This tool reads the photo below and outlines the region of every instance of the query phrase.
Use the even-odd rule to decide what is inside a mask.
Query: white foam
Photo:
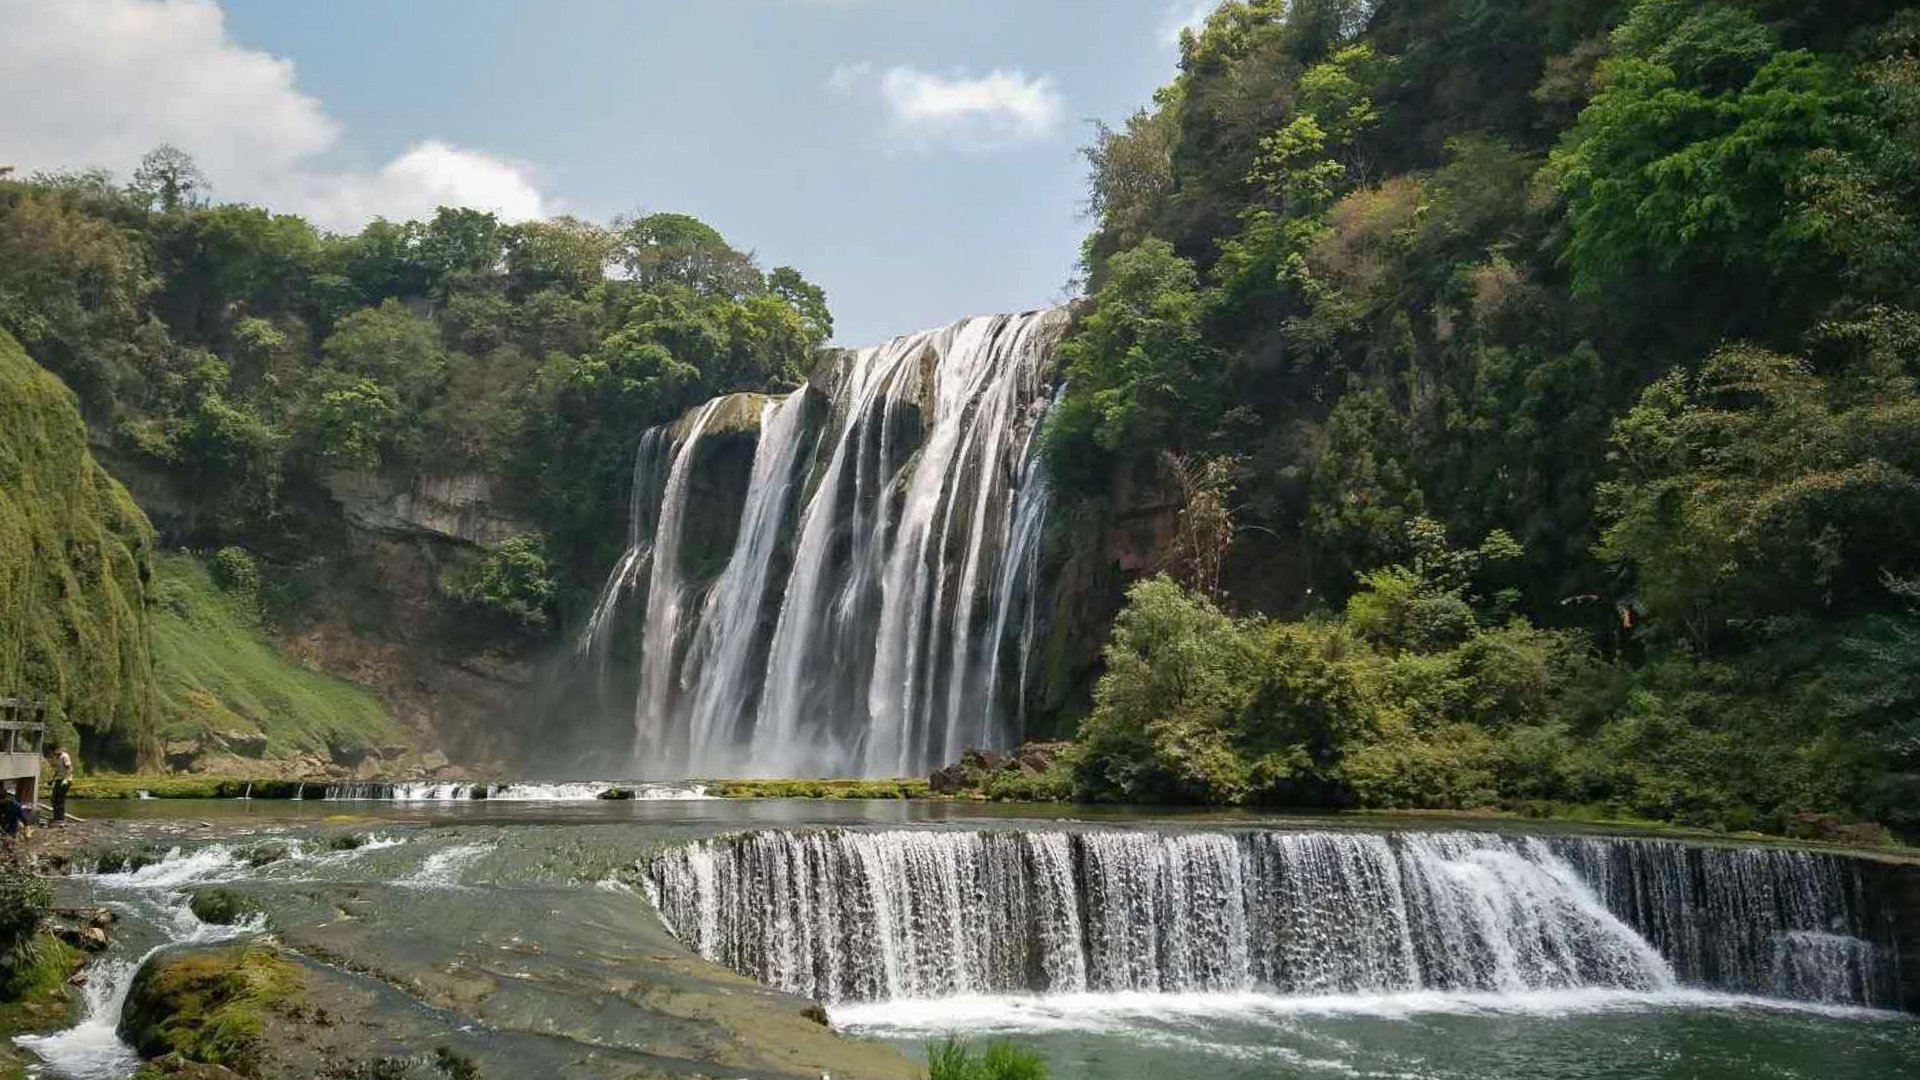
[[[413,874],[394,883],[401,886],[416,888],[459,888],[465,871],[495,848],[491,843],[452,844],[430,854]]]
[[[1398,1020],[1429,1014],[1525,1016],[1547,1018],[1614,1013],[1755,1010],[1807,1013],[1837,1018],[1905,1020],[1905,1014],[1881,1010],[1682,989],[1647,992],[1598,988],[1514,993],[1452,993],[1429,991],[1383,994],[1287,996],[1256,993],[1172,994],[1142,992],[1053,995],[999,995],[889,1001],[829,1006],[834,1027],[864,1035],[935,1037],[953,1031],[972,1033],[1024,1033],[1069,1032],[1123,1034],[1150,1023],[1173,1020],[1271,1022],[1302,1016],[1369,1017]]]
[[[134,871],[86,875],[97,882],[123,887],[147,890],[171,890],[189,884],[226,877],[238,864],[238,859],[225,844],[210,844],[188,852],[179,847],[172,848],[159,861]]]

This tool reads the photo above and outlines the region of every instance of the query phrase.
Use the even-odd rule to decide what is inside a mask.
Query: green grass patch
[[[954,1036],[928,1047],[929,1065],[928,1080],[1047,1080],[1049,1073],[1045,1060],[1037,1053],[1004,1041],[991,1042],[979,1051]]]
[[[887,799],[918,799],[929,797],[928,781],[917,779],[892,780],[731,780],[711,782],[708,786],[708,794],[723,798]]]
[[[328,675],[304,669],[289,661],[262,635],[252,598],[220,588],[206,564],[190,554],[168,553],[155,557],[154,655],[161,700],[160,736],[164,741],[206,741],[213,733],[263,738],[267,757],[309,752],[326,757],[331,750],[355,751],[399,744],[408,741],[387,707],[373,691]]]

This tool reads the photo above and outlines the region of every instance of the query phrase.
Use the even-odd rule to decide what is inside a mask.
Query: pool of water
[[[393,1000],[391,1044],[420,1048],[450,1042],[482,1063],[483,1075],[624,1076],[640,1071],[756,1076],[912,1076],[912,1066],[883,1067],[870,1057],[797,1061],[729,1041],[732,1028],[754,1026],[794,1001],[702,963],[666,931],[644,896],[638,866],[664,846],[737,830],[823,827],[1269,829],[1473,828],[1509,832],[1564,831],[1506,822],[1365,819],[889,801],[711,800],[438,803],[130,800],[75,803],[79,816],[115,822],[116,842],[178,850],[162,863],[132,874],[80,875],[58,884],[61,902],[112,905],[123,921],[100,972],[124,974],[154,949],[265,933],[265,927],[207,928],[184,909],[188,890],[217,883],[256,899],[278,941]],[[1883,1080],[1920,1075],[1920,1023],[1907,1014],[1787,1003],[1700,992],[1559,991],[1525,994],[1281,997],[1256,994],[1106,994],[970,997],[833,1006],[834,1029],[923,1060],[928,1043],[946,1036],[1013,1039],[1044,1054],[1056,1080],[1249,1080],[1274,1077],[1521,1078],[1756,1077]],[[44,1075],[65,1080],[112,1080],[129,1075],[135,1061],[112,1033],[124,977],[92,980],[89,1018],[73,1031],[25,1043],[51,1062]],[[263,844],[287,845],[291,858],[250,868],[245,855]],[[361,846],[336,851],[334,837],[355,835]]]
[[[1912,1076],[1920,1066],[1920,1030],[1909,1016],[1882,1012],[1802,1006],[1704,993],[1639,994],[1578,991],[1512,995],[1421,994],[1284,999],[1254,995],[1090,995],[1064,999],[990,998],[851,1006],[833,1010],[833,1021],[846,1030],[884,1039],[914,1054],[948,1033],[1013,1040],[1044,1053],[1056,1080],[1167,1080],[1178,1077],[1236,1080],[1360,1077],[1405,1080],[1647,1080],[1891,1078]]]

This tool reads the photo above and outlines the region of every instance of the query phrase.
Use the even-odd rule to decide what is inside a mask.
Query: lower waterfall
[[[1593,988],[1651,992],[1687,987],[1836,1004],[1897,1006],[1898,972],[1890,924],[1852,860],[1829,855],[1758,848],[1721,849],[1652,841],[1451,833],[935,831],[747,832],[669,849],[646,865],[646,889],[671,931],[703,957],[785,990],[835,1003],[1004,993],[1250,992],[1304,995],[1433,991],[1502,993]]]

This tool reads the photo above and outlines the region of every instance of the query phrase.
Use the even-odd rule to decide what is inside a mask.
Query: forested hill
[[[1083,273],[1091,299],[1068,346],[1070,391],[1048,428],[1046,452],[1085,522],[1124,512],[1121,479],[1152,475],[1184,494],[1170,582],[1140,588],[1120,617],[1073,778],[1083,795],[1455,806],[1560,802],[1703,824],[1820,833],[1855,815],[1911,831],[1920,825],[1920,424],[1920,16],[1906,4],[1764,0],[1255,0],[1227,3],[1183,43],[1179,76],[1125,123],[1096,131]]]
[[[202,546],[239,542],[271,555],[297,553],[321,526],[307,506],[332,473],[478,470],[504,481],[503,511],[545,526],[541,540],[518,551],[523,563],[552,564],[559,589],[592,579],[626,540],[617,527],[636,433],[716,393],[796,386],[831,327],[823,292],[788,267],[767,273],[701,221],[664,213],[601,226],[567,217],[509,225],[482,211],[444,208],[429,222],[374,222],[356,235],[326,234],[299,217],[245,205],[211,205],[211,183],[184,153],[163,146],[124,188],[103,172],[75,171],[0,182],[0,323],[74,390],[97,437],[133,465],[191,478],[190,505],[177,508],[167,539]],[[557,615],[555,596],[529,594],[499,599],[499,614],[538,627]]]
[[[592,603],[599,581],[627,542],[625,501],[639,433],[718,393],[796,387],[832,328],[823,292],[789,267],[766,271],[701,221],[662,213],[600,225],[570,218],[509,224],[486,212],[443,208],[429,221],[371,223],[355,235],[335,235],[271,209],[213,202],[218,185],[177,148],[160,147],[126,184],[96,170],[10,177],[0,168],[0,325],[76,393],[95,452],[141,501],[166,547],[220,552],[213,577],[247,583],[233,602],[260,614],[285,653],[378,689],[423,750],[496,769],[514,758],[535,657]],[[248,691],[206,695],[234,682],[217,642],[186,643],[170,631],[166,654],[195,660],[194,669],[164,672],[168,760],[194,767],[231,758],[234,745],[292,745],[359,769],[371,751],[400,754],[383,721],[345,723],[338,709],[291,723],[272,715],[312,696],[304,674],[255,663]],[[204,586],[207,569],[172,560],[162,565],[180,596]]]
[[[1226,3],[1182,43],[1179,75],[1143,110],[1094,134],[1082,302],[1060,358],[1067,387],[1041,439],[1055,485],[1045,559],[1053,583],[1027,711],[1030,731],[1078,738],[1027,790],[1097,799],[1570,810],[1823,836],[1920,833],[1920,12],[1900,3],[1761,0],[1259,0]],[[763,269],[708,226],[682,215],[511,223],[467,209],[337,236],[264,208],[217,204],[189,157],[161,147],[124,186],[97,172],[0,178],[0,326],[75,390],[95,452],[138,496],[167,546],[222,550],[214,575],[168,560],[179,597],[228,578],[302,661],[380,688],[397,719],[467,761],[502,760],[534,648],[578,622],[626,541],[625,504],[638,434],[717,394],[797,386],[832,329],[824,294],[794,269]],[[393,730],[377,709],[332,730],[314,709],[303,744],[352,769]],[[205,668],[164,695],[164,710],[231,681],[182,605],[162,642]],[[275,700],[281,677],[262,659],[233,700]]]

